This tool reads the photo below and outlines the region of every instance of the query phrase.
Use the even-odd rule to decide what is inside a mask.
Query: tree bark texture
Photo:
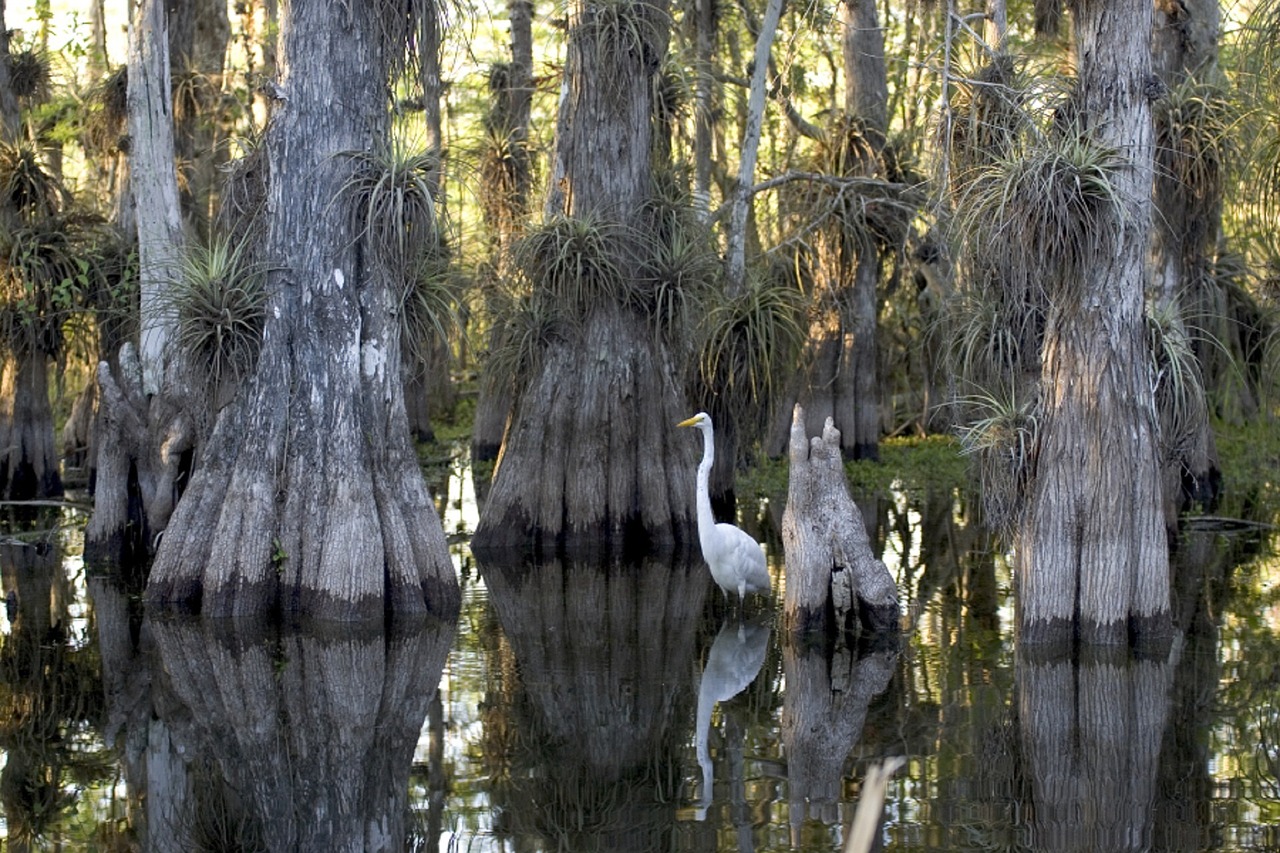
[[[784,617],[785,630],[792,635],[813,631],[846,630],[855,617],[866,631],[897,631],[900,614],[896,585],[885,564],[874,556],[861,513],[850,497],[840,452],[840,435],[829,418],[821,436],[807,437],[803,408],[795,407],[790,442],[790,481],[782,528],[787,571]]]
[[[684,416],[669,356],[623,307],[607,306],[593,312],[580,342],[557,342],[547,352],[541,372],[521,396],[473,542],[475,550],[529,546],[546,553],[562,550],[587,553],[629,545],[667,549],[695,541],[694,495],[697,444],[672,429]]]
[[[600,296],[582,310],[562,336],[547,344],[539,365],[519,394],[482,517],[473,538],[473,547],[532,546],[545,552],[623,546],[666,547],[693,540],[693,444],[678,436],[675,424],[687,415],[668,347],[639,310]],[[646,234],[643,211],[652,191],[653,82],[666,48],[668,22],[665,3],[632,0],[609,6],[575,6],[571,16],[568,53],[546,211],[551,214],[616,223],[625,234]],[[620,45],[611,42],[623,25],[638,38]],[[643,236],[630,249],[643,251]],[[631,265],[623,264],[623,276],[631,275]]]
[[[171,620],[153,623],[157,714],[185,762],[186,785],[223,785],[238,794],[242,826],[270,850],[394,851],[404,849],[409,771],[429,702],[436,692],[455,629],[455,622],[415,621],[392,633],[342,630],[342,635],[292,632],[277,637],[265,624],[244,622],[194,623]],[[175,849],[192,849],[180,825],[169,827]],[[214,773],[195,774],[202,764]]]
[[[172,315],[164,308],[163,293],[178,277],[179,263],[184,240],[176,172],[167,15],[164,0],[143,0],[130,19],[128,108],[130,141],[131,184],[138,235],[141,300],[141,360],[145,393],[158,394],[165,386],[169,343],[174,336]]]
[[[86,530],[85,557],[92,565],[121,567],[150,557],[156,535],[165,529],[178,494],[181,456],[194,447],[193,425],[180,409],[180,380],[172,347],[175,336],[174,318],[166,303],[166,292],[177,282],[185,239],[176,176],[167,15],[163,0],[149,0],[136,9],[130,22],[128,107],[130,180],[124,201],[130,208],[129,223],[136,224],[140,262],[141,316],[140,351],[129,344],[104,355],[96,373],[98,399],[91,464],[95,479],[94,511]]]
[[[399,336],[389,286],[342,191],[358,166],[349,153],[371,150],[388,131],[386,61],[374,5],[297,2],[282,20],[277,105],[266,140],[269,173],[264,254],[269,266],[267,316],[258,364],[237,395],[219,414],[190,487],[176,510],[156,557],[147,592],[148,602],[220,615],[241,615],[276,610],[319,618],[360,619],[454,609],[459,593],[443,532],[409,440],[401,382]]]
[[[1122,644],[1132,637],[1156,639],[1169,636],[1168,550],[1162,517],[1157,424],[1154,406],[1151,359],[1144,338],[1144,290],[1152,179],[1152,129],[1149,85],[1151,4],[1145,0],[1125,0],[1120,5],[1087,0],[1073,4],[1078,61],[1078,109],[1094,142],[1121,153],[1125,163],[1110,175],[1120,209],[1107,208],[1090,226],[1097,239],[1094,256],[1078,266],[1049,309],[1042,352],[1041,389],[1043,410],[1034,457],[1028,508],[1020,527],[1018,565],[1021,640],[1030,643],[1069,643],[1076,636],[1086,644]]]
[[[143,371],[131,343],[123,346],[115,366],[101,361],[95,379],[100,400],[94,427],[94,457],[95,477],[94,510],[85,531],[85,561],[96,567],[129,567],[145,561],[153,553],[155,537],[165,530],[190,469],[190,456],[195,446],[195,429],[189,417],[165,394],[148,397],[143,387]]]
[[[25,500],[62,495],[63,488],[53,426],[53,416],[49,398],[48,356],[27,346],[14,349],[6,348],[0,361],[0,496],[7,500]]]

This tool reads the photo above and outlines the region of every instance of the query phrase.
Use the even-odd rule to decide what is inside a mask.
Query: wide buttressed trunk
[[[1019,533],[1020,627],[1023,642],[1112,644],[1167,635],[1169,615],[1168,551],[1162,517],[1157,423],[1152,392],[1152,368],[1144,339],[1143,298],[1153,165],[1150,70],[1151,3],[1137,0],[1116,3],[1087,0],[1073,4],[1079,62],[1077,104],[1085,135],[1121,158],[1109,176],[1116,203],[1101,208],[1082,244],[1090,251],[1070,270],[1049,309],[1042,352],[1041,390],[1043,405],[1027,511]]]
[[[653,82],[666,48],[667,12],[661,3],[632,1],[574,8],[550,189],[546,214],[606,224],[615,238],[612,263],[622,280],[572,305],[571,314],[545,349],[514,407],[492,487],[472,547],[532,546],[545,552],[628,545],[664,547],[692,541],[695,442],[676,432],[675,424],[687,415],[669,350],[645,313],[618,294],[636,291],[634,263],[622,260],[643,249],[648,226],[643,212],[652,192]],[[544,299],[563,302],[559,295],[548,296],[548,281],[533,281]]]
[[[442,529],[410,443],[401,384],[399,337],[386,275],[376,266],[369,233],[352,216],[347,188],[359,163],[351,154],[375,149],[387,134],[386,57],[374,4],[292,3],[281,27],[277,100],[265,144],[269,165],[264,251],[269,267],[267,316],[257,365],[234,400],[220,412],[189,489],[176,510],[156,556],[146,595],[151,603],[226,615],[274,611],[320,618],[356,619],[452,609],[459,596]]]

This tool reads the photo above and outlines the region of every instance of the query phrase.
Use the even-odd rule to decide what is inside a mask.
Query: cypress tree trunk
[[[1187,136],[1196,132],[1180,126],[1169,110],[1179,108],[1192,82],[1204,87],[1193,94],[1206,102],[1198,108],[1211,112],[1221,109],[1227,93],[1216,88],[1226,82],[1217,66],[1217,45],[1220,10],[1217,0],[1163,1],[1155,3],[1153,38],[1153,66],[1166,88],[1164,109],[1159,109],[1154,197],[1157,214],[1153,234],[1154,291],[1151,298],[1159,310],[1163,334],[1172,339],[1175,346],[1198,355],[1194,375],[1186,382],[1187,392],[1175,402],[1176,434],[1165,436],[1164,492],[1167,528],[1176,531],[1178,510],[1194,501],[1212,505],[1221,491],[1221,477],[1205,392],[1205,380],[1218,358],[1219,346],[1193,340],[1187,328],[1188,319],[1209,332],[1200,338],[1228,337],[1212,327],[1221,312],[1214,310],[1213,262],[1220,233],[1225,164],[1215,157],[1218,140]]]
[[[0,376],[0,497],[10,500],[24,500],[62,495],[63,489],[54,435],[52,410],[49,401],[48,356],[25,346],[4,352]]]
[[[1109,174],[1119,204],[1102,208],[1091,224],[1093,256],[1085,257],[1049,309],[1042,353],[1041,389],[1044,413],[1040,421],[1029,507],[1021,524],[1018,550],[1021,640],[1028,643],[1068,643],[1076,634],[1084,643],[1121,644],[1131,636],[1155,638],[1168,633],[1170,617],[1168,551],[1162,519],[1157,425],[1152,394],[1150,357],[1144,339],[1143,300],[1152,179],[1152,131],[1149,78],[1151,5],[1149,0],[1081,0],[1073,5],[1078,61],[1078,111],[1093,142],[1118,152],[1124,163]]]
[[[130,23],[128,110],[130,170],[128,190],[121,201],[138,233],[141,331],[138,351],[131,344],[107,355],[97,369],[99,408],[94,427],[95,508],[86,531],[85,558],[98,565],[124,565],[149,556],[155,535],[164,530],[172,510],[184,455],[192,448],[195,433],[177,405],[179,379],[171,347],[174,319],[165,302],[165,293],[178,277],[184,236],[174,158],[174,136],[168,41],[168,19],[163,2],[148,0],[138,7]]]
[[[225,615],[279,611],[322,618],[358,619],[453,608],[459,595],[442,530],[409,440],[401,383],[399,333],[386,274],[374,265],[368,232],[358,224],[344,190],[358,166],[351,153],[375,149],[388,131],[387,56],[375,5],[295,2],[281,22],[278,96],[265,143],[269,166],[264,254],[269,265],[267,317],[257,366],[234,400],[219,413],[191,486],[175,512],[156,557],[147,591],[148,602]]]
[[[532,545],[546,550],[636,542],[659,547],[692,540],[694,443],[676,434],[675,424],[686,415],[670,354],[642,311],[620,299],[598,294],[576,309],[579,314],[547,348],[516,405],[491,490],[472,547]],[[574,5],[570,19],[570,38],[546,213],[617,225],[616,260],[626,279],[635,266],[622,260],[644,250],[648,226],[642,214],[652,190],[653,83],[666,50],[668,15],[664,1],[630,0],[608,6]],[[614,44],[609,33],[636,33],[637,40]],[[623,289],[639,282],[622,281]]]

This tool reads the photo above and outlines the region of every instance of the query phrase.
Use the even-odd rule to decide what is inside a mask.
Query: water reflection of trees
[[[4,808],[10,850],[26,850],[42,840],[60,841],[59,825],[75,807],[83,787],[113,776],[115,757],[92,741],[91,732],[100,720],[98,661],[94,648],[73,637],[70,608],[72,597],[57,546],[45,544],[0,544],[0,564],[10,630],[0,646],[0,747],[5,751],[5,764],[0,773],[0,800]]]
[[[124,593],[107,582],[94,584],[100,643],[109,676],[104,686],[107,705],[105,734],[118,748],[135,807],[134,824],[148,851],[207,849],[280,850],[400,850],[409,832],[408,777],[420,731],[437,688],[456,625],[427,620],[393,623],[389,626],[326,625],[286,628],[263,622],[142,620]]]
[[[495,831],[506,838],[543,838],[553,850],[668,850],[681,792],[680,748],[692,719],[691,705],[697,632],[708,585],[705,568],[689,561],[638,560],[601,565],[550,560],[537,566],[477,561],[510,649],[515,672],[505,673],[502,693],[490,695],[502,708],[486,714],[486,727],[499,716],[508,721],[488,739],[485,760],[496,783],[491,792],[499,817]]]

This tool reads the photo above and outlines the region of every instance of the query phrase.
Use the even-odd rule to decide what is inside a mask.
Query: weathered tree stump
[[[803,408],[795,406],[789,447],[790,465],[789,493],[782,527],[787,573],[783,623],[791,634],[826,629],[833,624],[839,630],[847,629],[855,611],[863,630],[874,631],[898,631],[900,611],[895,583],[885,564],[874,556],[861,514],[850,496],[844,474],[840,449],[840,434],[829,417],[821,437],[807,438]]]

